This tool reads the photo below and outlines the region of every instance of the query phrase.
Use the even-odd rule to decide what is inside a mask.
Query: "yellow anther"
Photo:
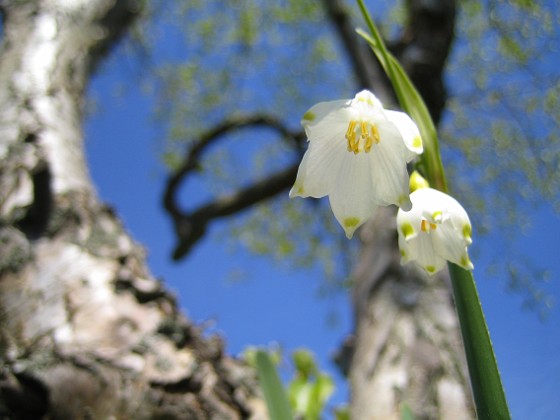
[[[366,153],[370,151],[372,147],[373,140],[372,139],[370,136],[368,136],[365,141],[364,150]]]
[[[357,148],[358,144],[358,143],[356,139],[356,132],[355,128],[356,124],[356,121],[351,121],[348,126],[348,128],[345,136],[347,140],[347,148],[349,152],[359,153],[358,152]]]
[[[428,232],[431,230],[436,230],[437,226],[436,224],[428,222],[427,220],[423,219],[422,218],[421,225],[421,230],[424,232]]]
[[[380,136],[377,128],[374,124],[370,124],[371,131],[371,135],[376,144],[378,144],[380,141]]]
[[[368,132],[368,124],[362,120],[361,125],[361,137],[364,141],[364,150],[366,153],[370,151],[373,143],[373,139],[369,133]]]
[[[380,142],[380,137],[376,126],[370,122],[364,121],[359,122],[359,126],[360,134],[358,138],[357,134],[358,128],[357,129],[358,121],[350,121],[345,137],[347,141],[347,147],[348,151],[357,154],[362,151],[369,153],[374,143],[377,144]]]

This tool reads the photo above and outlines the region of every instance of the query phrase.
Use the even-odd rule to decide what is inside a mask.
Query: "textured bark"
[[[27,419],[67,419],[218,418],[229,419],[262,417],[263,404],[255,393],[255,376],[248,368],[224,355],[222,342],[217,338],[206,338],[178,312],[174,299],[146,269],[144,252],[127,236],[113,211],[98,201],[85,164],[81,126],[84,89],[92,70],[138,13],[139,3],[133,0],[15,1],[0,2],[4,18],[4,35],[0,65],[0,344],[0,418]]]

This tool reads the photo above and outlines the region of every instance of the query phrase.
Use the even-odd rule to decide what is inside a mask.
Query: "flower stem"
[[[454,264],[448,263],[454,297],[460,324],[472,386],[478,419],[510,419],[510,414],[502,385],[494,352],[472,273]]]

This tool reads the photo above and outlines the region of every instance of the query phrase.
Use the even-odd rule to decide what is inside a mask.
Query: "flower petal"
[[[471,236],[472,234],[472,229],[470,220],[467,213],[458,201],[451,197],[448,198],[452,199],[448,202],[448,211],[451,222],[454,227],[461,235],[466,245],[470,245],[472,242]]]
[[[399,132],[409,152],[407,154],[407,162],[410,162],[415,157],[423,152],[423,145],[419,130],[417,126],[411,118],[406,113],[390,110],[385,110],[385,114],[389,121],[393,123]]]
[[[404,211],[401,209],[398,210],[397,217],[397,226],[399,237],[403,236],[403,239],[407,242],[416,237],[420,233],[421,219],[421,207],[414,205],[413,206],[410,211]]]
[[[329,148],[323,148],[314,154],[311,148],[305,153],[298,169],[296,180],[289,194],[290,198],[297,197],[295,196],[320,198],[326,196],[331,191],[334,180],[334,172],[329,172],[327,168],[338,168],[341,162],[340,155],[335,151],[329,151]]]
[[[319,198],[329,194],[332,190],[342,163],[344,156],[348,154],[344,136],[348,125],[348,110],[339,108],[324,117],[320,125],[309,125],[307,129],[309,144],[298,170],[296,181],[290,192],[290,197],[312,197]]]
[[[467,246],[460,232],[459,233],[451,223],[444,223],[435,230],[430,233],[435,251],[443,258],[468,270],[472,270],[474,267],[468,255]]]
[[[413,239],[408,242],[408,250],[412,259],[430,275],[433,275],[446,266],[446,260],[436,252],[432,243],[432,239],[430,234],[426,234],[424,233]]]
[[[412,205],[409,196],[409,178],[404,157],[406,153],[406,149],[397,131],[392,124],[385,124],[379,128],[381,140],[368,154],[371,162],[371,173],[372,181],[376,188],[377,192],[377,202],[381,205],[386,205],[395,204],[405,210],[410,210]]]
[[[329,195],[330,203],[334,214],[336,218],[345,231],[347,237],[351,238],[355,230],[371,217],[376,206],[374,190],[374,187],[371,181],[369,163],[366,154],[362,153],[355,155],[350,153],[346,153],[343,158],[343,162],[337,174],[337,178],[332,191]]]
[[[311,107],[303,116],[301,123],[307,133],[308,128],[317,124],[321,121],[328,115],[333,112],[339,111],[339,110],[349,106],[352,101],[348,99],[339,100],[322,102],[321,102]],[[346,120],[346,125],[348,122]]]

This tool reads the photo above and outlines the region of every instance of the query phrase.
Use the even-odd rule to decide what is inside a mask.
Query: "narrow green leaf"
[[[290,405],[283,386],[279,378],[275,367],[268,353],[264,351],[258,350],[255,359],[260,384],[265,398],[270,419],[273,420],[292,420],[293,417]]]
[[[478,418],[480,420],[498,420],[511,418],[502,385],[492,345],[476,287],[472,273],[454,264],[448,264],[456,307],[460,323],[466,354]]]

